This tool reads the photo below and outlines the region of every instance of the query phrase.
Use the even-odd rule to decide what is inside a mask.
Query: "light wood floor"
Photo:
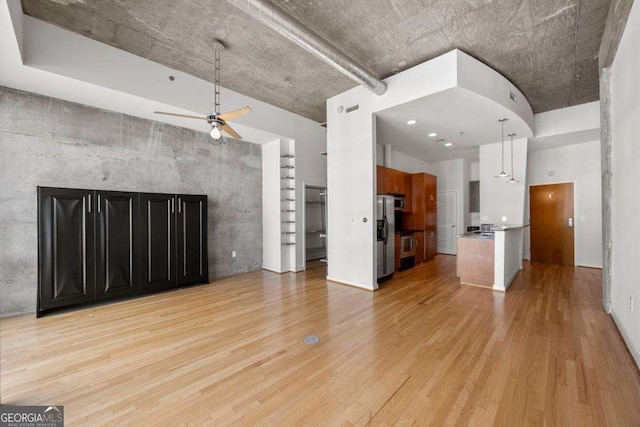
[[[3,404],[64,404],[67,425],[227,425],[287,425],[402,424],[517,425],[640,426],[640,377],[611,320],[601,309],[600,270],[528,263],[507,294],[457,285],[454,257],[438,256],[436,260],[402,273],[375,293],[325,282],[323,268],[296,275],[258,272],[217,281],[215,285],[201,286],[145,298],[37,319],[32,315],[1,319],[1,391]],[[306,345],[302,339],[311,333],[321,337],[319,345]]]

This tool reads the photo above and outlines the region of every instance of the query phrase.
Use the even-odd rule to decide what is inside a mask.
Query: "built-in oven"
[[[416,242],[415,233],[403,233],[400,237],[400,270],[405,270],[414,267],[415,265]]]

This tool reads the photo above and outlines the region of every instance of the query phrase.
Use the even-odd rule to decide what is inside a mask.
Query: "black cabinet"
[[[94,201],[93,192],[89,190],[39,188],[38,193],[39,213],[38,211],[39,277],[40,291],[38,297],[38,309],[42,310],[90,302],[95,299],[94,252]]]
[[[140,193],[141,219],[141,245],[142,255],[141,276],[142,292],[151,292],[170,288],[176,285],[176,270],[175,195],[171,194]]]
[[[168,289],[187,284],[208,282],[207,231],[207,196],[103,191],[38,187],[38,232],[39,254],[38,316],[47,310],[111,299],[127,297]]]
[[[97,191],[95,195],[96,199],[95,225],[96,229],[96,296],[97,300],[135,295],[139,290],[139,263],[138,236],[139,230],[138,193]]]
[[[178,195],[177,206],[177,279],[179,284],[198,282],[206,280],[208,276],[207,247],[206,241],[207,235],[207,196]]]

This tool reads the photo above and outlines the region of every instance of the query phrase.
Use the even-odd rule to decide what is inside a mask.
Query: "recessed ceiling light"
[[[448,147],[454,145],[450,142],[448,142],[444,144],[447,148]]]
[[[433,132],[434,133],[429,133],[428,135],[429,137],[433,137],[437,136],[437,133]]]
[[[407,123],[409,125],[413,125],[417,123],[416,120],[415,120],[411,119],[413,120],[408,120]]]

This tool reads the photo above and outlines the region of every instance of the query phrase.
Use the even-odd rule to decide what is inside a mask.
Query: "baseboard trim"
[[[274,273],[281,274],[285,272],[279,269],[266,266],[263,265],[262,268],[263,269]]]
[[[576,267],[588,268],[593,269],[597,269],[601,270],[604,268],[601,266],[590,265],[582,264],[576,264]]]
[[[375,290],[368,287],[368,286],[358,282],[348,280],[340,279],[335,277],[329,276],[326,277],[327,281],[328,281],[357,288],[372,292]]]
[[[636,364],[636,366],[640,371],[640,352],[634,346],[627,332],[623,326],[615,312],[612,307],[610,314],[613,320],[628,349]]]

